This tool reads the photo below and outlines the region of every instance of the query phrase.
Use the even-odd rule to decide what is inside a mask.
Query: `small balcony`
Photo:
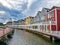
[[[56,21],[48,21],[49,24],[56,25]]]

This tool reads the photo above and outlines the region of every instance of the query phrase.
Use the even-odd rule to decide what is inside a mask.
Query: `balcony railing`
[[[49,24],[56,24],[56,21],[48,21]]]

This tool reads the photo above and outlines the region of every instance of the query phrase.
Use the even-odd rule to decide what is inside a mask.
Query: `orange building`
[[[29,17],[26,18],[26,24],[33,24],[34,22],[34,17],[29,16]]]

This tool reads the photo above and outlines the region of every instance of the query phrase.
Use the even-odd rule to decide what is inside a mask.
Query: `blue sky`
[[[3,9],[0,9],[0,11],[1,13],[0,14],[2,14],[2,15],[0,15],[1,19],[0,19],[1,21],[0,22],[2,22],[5,23],[9,21],[11,17],[13,20],[19,20],[19,19],[22,19],[29,16],[35,16],[36,15],[37,11],[42,10],[43,7],[46,7],[46,8],[51,8],[52,6],[60,6],[60,0],[0,0],[0,4],[1,6],[0,7]],[[5,12],[4,14],[3,12]],[[4,8],[1,7],[4,7]],[[5,16],[7,16],[5,17]],[[4,20],[4,19],[6,19]],[[5,9],[4,9],[5,8]]]

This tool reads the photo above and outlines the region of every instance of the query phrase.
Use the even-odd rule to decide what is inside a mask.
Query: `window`
[[[51,13],[50,11],[48,15],[49,21],[54,21],[54,12],[52,11]]]
[[[38,29],[38,26],[35,26],[35,29]]]
[[[42,30],[42,25],[40,25],[40,30]]]

